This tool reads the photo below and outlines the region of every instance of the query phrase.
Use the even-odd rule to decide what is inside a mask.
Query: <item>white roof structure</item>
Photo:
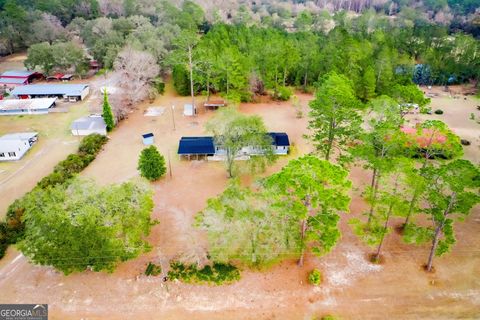
[[[55,98],[40,98],[36,99],[12,99],[0,100],[0,112],[5,111],[24,110],[27,112],[45,110],[49,109],[54,104],[57,99]]]
[[[15,161],[21,159],[24,155],[32,146],[37,140],[38,136],[38,132],[23,132],[19,133],[6,134],[0,138],[0,161]]]
[[[36,132],[24,132],[20,133],[15,133],[7,134],[3,136],[0,137],[0,141],[4,141],[17,140],[28,140],[38,135],[38,133]]]
[[[94,131],[99,130],[105,130],[106,128],[106,124],[102,116],[86,116],[88,117],[83,117],[78,119],[73,122],[71,126],[71,130],[90,130]]]
[[[15,96],[26,95],[56,95],[77,96],[81,96],[83,90],[89,85],[85,84],[32,84],[34,85],[21,86],[16,88],[12,90],[11,94]]]
[[[183,112],[184,116],[194,116],[195,114],[195,110],[192,104],[184,104],[184,110]]]

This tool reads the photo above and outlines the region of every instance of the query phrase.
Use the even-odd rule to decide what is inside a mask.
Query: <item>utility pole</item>
[[[175,132],[176,128],[175,124],[174,111],[175,107],[173,104],[171,107],[172,113],[172,117],[173,129]]]
[[[170,178],[172,178],[172,170],[170,156],[170,150],[169,148],[167,155],[168,155],[168,159],[169,171]]]

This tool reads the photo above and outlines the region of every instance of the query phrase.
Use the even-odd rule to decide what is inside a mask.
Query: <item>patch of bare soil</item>
[[[436,274],[426,274],[421,266],[427,260],[428,246],[417,247],[404,245],[396,232],[388,234],[383,253],[385,261],[382,265],[370,263],[365,257],[372,250],[362,245],[352,233],[347,221],[352,217],[361,215],[367,208],[359,196],[364,185],[369,183],[370,173],[358,168],[352,169],[351,176],[357,189],[352,191],[353,199],[349,213],[344,214],[341,221],[342,239],[333,251],[320,259],[309,255],[303,268],[298,267],[295,261],[289,260],[264,271],[244,270],[240,281],[228,286],[201,286],[162,281],[162,276],[150,277],[142,275],[148,261],[160,263],[165,271],[170,259],[178,259],[203,262],[208,248],[204,235],[191,227],[195,214],[204,207],[207,199],[221,193],[228,181],[223,164],[216,162],[179,160],[175,154],[179,137],[186,135],[204,135],[203,123],[215,112],[201,112],[195,119],[181,116],[181,106],[190,100],[167,91],[166,95],[141,106],[111,134],[111,139],[101,154],[82,174],[104,184],[123,181],[138,175],[136,168],[139,152],[143,147],[140,135],[147,132],[155,133],[155,144],[164,155],[170,154],[172,175],[152,184],[155,190],[155,205],[153,217],[161,222],[153,228],[149,239],[153,246],[152,251],[122,265],[112,274],[87,272],[64,276],[47,267],[34,266],[12,247],[0,264],[0,303],[48,303],[52,319],[273,319],[310,319],[315,316],[334,314],[346,319],[472,319],[480,317],[480,239],[477,235],[480,229],[480,211],[478,206],[465,223],[458,224],[457,235],[458,243],[451,254],[435,260]],[[258,104],[244,104],[239,108],[244,113],[261,115],[271,131],[286,131],[296,146],[294,154],[278,161],[268,172],[276,171],[290,159],[310,151],[312,147],[302,136],[306,133],[307,119],[296,119],[293,107],[288,103],[265,102]],[[321,269],[325,281],[318,287],[308,285],[307,273],[314,268]],[[160,117],[143,117],[143,111],[151,105],[166,108]],[[176,127],[173,131],[171,104],[176,106],[174,116]],[[299,95],[305,107],[311,96]],[[252,177],[243,177],[245,182],[251,181]],[[447,120],[451,117],[447,114],[443,116]]]

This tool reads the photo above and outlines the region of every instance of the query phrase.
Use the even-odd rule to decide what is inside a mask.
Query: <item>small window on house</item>
[[[5,154],[4,153],[0,153],[0,158],[3,157],[5,157]]]
[[[9,157],[15,157],[16,155],[16,153],[14,152],[8,152]]]

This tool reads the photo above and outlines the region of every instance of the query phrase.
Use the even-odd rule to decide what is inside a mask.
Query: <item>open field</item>
[[[142,275],[148,261],[160,263],[164,269],[171,258],[193,261],[204,261],[207,249],[204,236],[191,226],[195,214],[204,207],[207,199],[223,191],[228,180],[222,163],[201,161],[180,161],[176,155],[178,141],[181,136],[204,134],[203,124],[215,113],[210,111],[193,118],[182,117],[183,105],[190,99],[173,95],[171,86],[167,86],[167,92],[152,103],[144,103],[110,135],[110,140],[104,150],[82,174],[104,185],[124,181],[137,176],[137,160],[142,147],[141,134],[151,132],[155,133],[155,144],[164,156],[171,155],[172,175],[152,184],[155,191],[155,207],[152,216],[161,222],[152,229],[149,239],[153,246],[152,251],[122,265],[113,274],[86,272],[66,277],[50,268],[31,265],[15,248],[10,248],[6,257],[0,261],[0,303],[48,303],[52,319],[307,319],[328,314],[340,315],[342,319],[474,319],[480,317],[480,209],[476,207],[466,222],[458,225],[458,242],[453,253],[436,260],[436,274],[425,274],[420,267],[427,257],[427,247],[413,247],[402,244],[397,234],[387,237],[384,253],[386,262],[382,265],[371,264],[364,259],[370,250],[358,242],[346,222],[352,216],[359,215],[366,206],[359,196],[361,188],[370,180],[370,174],[359,168],[352,169],[351,178],[358,189],[352,192],[351,214],[342,216],[342,240],[331,253],[320,259],[308,255],[304,268],[298,268],[294,261],[287,261],[264,272],[244,271],[240,281],[232,285],[219,287],[188,285],[180,283],[163,283],[161,277],[147,277]],[[295,111],[289,103],[266,102],[255,104],[241,104],[240,112],[262,115],[269,130],[287,132],[295,146],[295,153],[279,160],[267,173],[275,172],[290,159],[311,151],[312,147],[303,137],[307,130],[307,118],[295,119]],[[433,110],[440,108],[446,112],[441,116],[424,116],[444,120],[460,137],[471,139],[472,145],[466,148],[466,157],[478,163],[480,154],[479,139],[480,125],[468,119],[470,112],[474,112],[479,100],[440,97],[432,99]],[[314,267],[320,268],[324,274],[325,283],[316,289],[306,283],[307,273]],[[150,106],[165,107],[165,113],[158,117],[143,117],[143,111]],[[56,141],[75,141],[62,129],[56,129]],[[32,168],[26,167],[22,174],[29,177],[28,183],[35,184]],[[40,143],[24,161],[45,149]],[[298,95],[305,109],[311,95]],[[14,176],[8,183],[23,186],[25,182]],[[175,131],[170,105],[174,106]],[[252,179],[248,176],[243,176],[246,182]],[[0,189],[3,198],[7,191]]]

